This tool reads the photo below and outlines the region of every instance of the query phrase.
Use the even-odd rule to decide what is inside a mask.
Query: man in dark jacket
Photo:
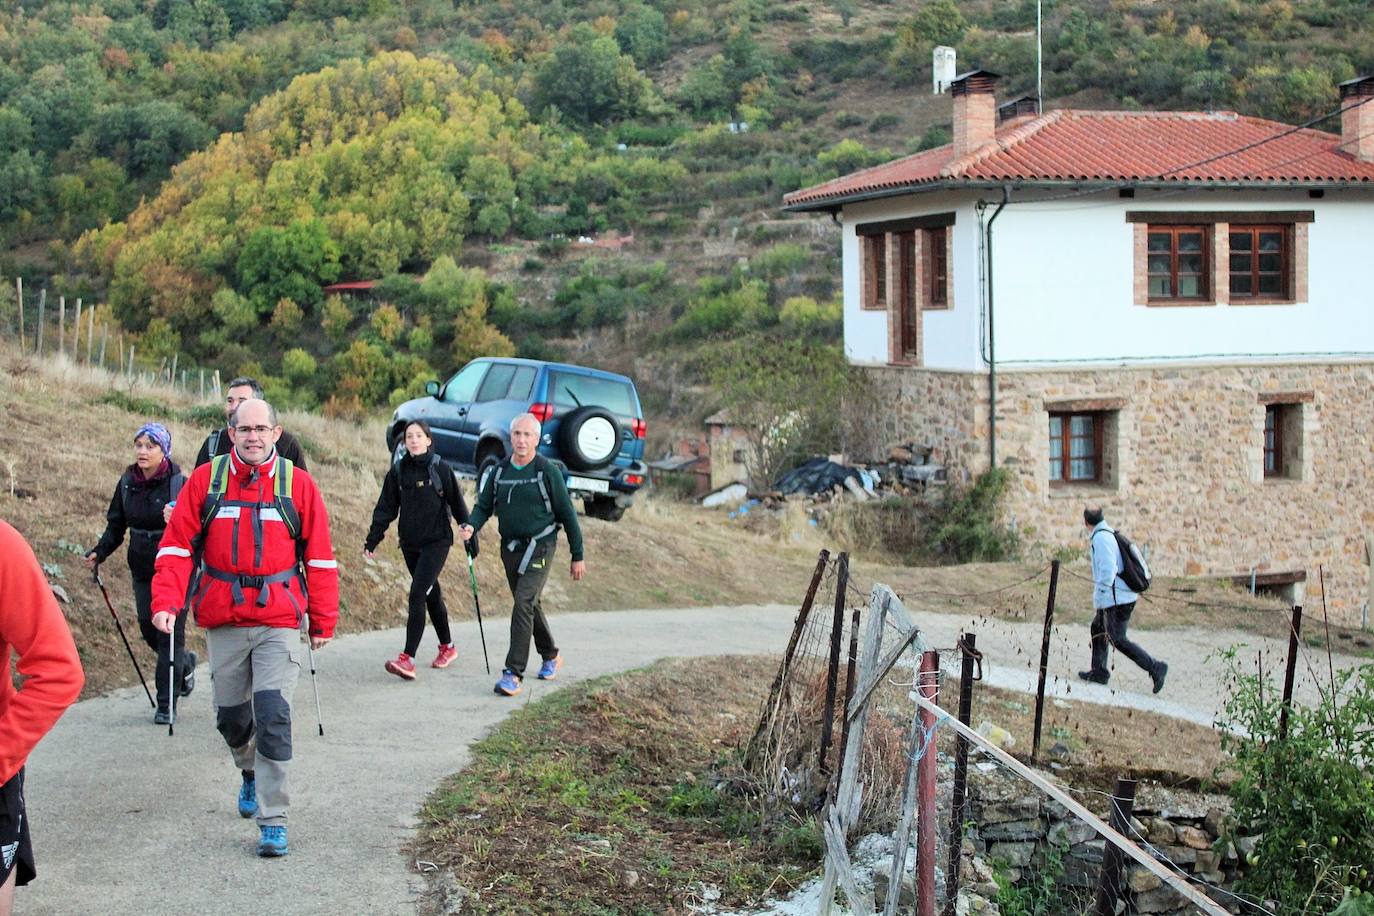
[[[560,525],[565,529],[571,555],[570,575],[576,582],[586,574],[582,537],[575,510],[560,470],[537,452],[541,426],[536,416],[526,413],[514,418],[510,427],[512,455],[483,480],[468,524],[458,526],[463,540],[468,542],[493,514],[498,518],[502,546],[501,557],[514,601],[511,623],[511,642],[502,676],[495,686],[496,693],[509,696],[518,694],[528,659],[531,634],[542,660],[537,677],[548,680],[556,676],[562,660],[544,615],[540,596],[552,564]]]
[[[264,395],[262,387],[256,379],[242,376],[231,379],[226,388],[225,414],[227,423],[239,404],[249,399],[263,399]],[[228,454],[234,445],[226,427],[210,432],[196,456],[195,468],[207,463],[214,457]],[[277,454],[289,460],[300,470],[307,470],[305,458],[298,442],[289,432],[283,430],[276,444]]]

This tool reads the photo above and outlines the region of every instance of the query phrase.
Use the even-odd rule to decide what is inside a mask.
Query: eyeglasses
[[[235,427],[235,432],[240,436],[247,436],[255,434],[259,437],[264,437],[270,433],[275,427],[271,427],[263,425],[253,426],[241,425]]]

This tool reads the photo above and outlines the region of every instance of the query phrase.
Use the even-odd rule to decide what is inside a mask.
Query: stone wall
[[[970,773],[971,819],[973,826],[965,842],[966,868],[961,884],[972,883],[974,892],[993,897],[997,890],[987,880],[997,867],[1017,884],[1027,882],[1043,868],[1050,844],[1058,848],[1062,870],[1056,882],[1090,896],[1099,879],[1106,841],[1084,822],[1016,776],[998,768],[989,773]],[[1212,885],[1227,889],[1236,877],[1242,861],[1235,846],[1224,838],[1231,811],[1228,797],[1166,789],[1142,783],[1138,790],[1129,838],[1177,865],[1184,872]],[[1192,912],[1194,906],[1133,860],[1125,867],[1130,912],[1149,913]],[[1106,820],[1107,799],[1100,795],[1079,799]],[[1227,907],[1231,897],[1202,888],[1220,904]]]
[[[1305,574],[1310,605],[1318,603],[1318,566],[1324,567],[1327,605],[1334,621],[1357,626],[1371,594],[1370,554],[1374,541],[1374,363],[1354,362],[1000,372],[997,414],[998,463],[1015,474],[1008,505],[1009,518],[1030,544],[1087,548],[1080,515],[1084,503],[1101,503],[1109,519],[1146,548],[1155,572],[1171,576],[1248,576],[1253,567],[1259,574]],[[913,440],[934,445],[933,461],[948,465],[952,482],[966,480],[987,468],[986,376],[905,368],[869,369],[877,393],[876,426],[892,442]],[[1105,480],[1099,484],[1052,484],[1048,478],[1048,410],[1104,411],[1108,432],[1104,446]],[[1288,477],[1263,477],[1263,428],[1266,403],[1285,404]],[[1303,601],[1301,584],[1293,599]]]

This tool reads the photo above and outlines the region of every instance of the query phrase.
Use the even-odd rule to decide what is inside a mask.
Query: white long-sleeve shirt
[[[1094,587],[1093,601],[1094,609],[1101,609],[1136,602],[1139,596],[1128,587],[1120,575],[1124,568],[1113,528],[1104,520],[1096,525],[1091,534],[1091,552]]]

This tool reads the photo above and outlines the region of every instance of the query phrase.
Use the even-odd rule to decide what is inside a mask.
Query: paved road
[[[149,710],[139,687],[80,703],[66,715],[31,758],[27,786],[41,877],[16,897],[19,914],[364,913],[412,913],[420,885],[400,850],[412,834],[419,805],[442,778],[467,764],[469,746],[518,705],[585,678],[644,665],[664,656],[779,653],[786,644],[795,609],[775,606],[557,615],[553,622],[567,661],[558,682],[528,681],[524,695],[506,700],[492,694],[473,623],[454,625],[461,657],[447,672],[423,669],[419,681],[407,684],[382,672],[382,662],[399,650],[400,629],[340,638],[317,655],[327,736],[317,736],[308,675],[296,691],[296,757],[292,772],[291,856],[279,861],[259,861],[252,852],[257,830],[233,811],[238,776],[212,723],[208,678],[183,707],[175,738],[150,723]],[[1139,639],[1172,665],[1168,687],[1160,697],[1149,696],[1149,679],[1126,663],[1111,688],[1085,685],[1070,678],[1086,656],[1086,628],[1065,626],[1054,633],[1052,669],[1071,676],[1051,681],[1050,692],[1082,700],[1150,708],[1209,723],[1222,694],[1216,665],[1205,661],[1213,646],[1241,642],[1266,646],[1281,660],[1283,647],[1247,635],[1186,630],[1142,632]],[[990,683],[1033,689],[1040,625],[992,623],[978,631]],[[934,646],[951,646],[966,618],[923,615],[919,621]],[[493,664],[499,667],[506,643],[504,619],[487,625]],[[1310,677],[1300,666],[1299,697],[1314,695]]]

